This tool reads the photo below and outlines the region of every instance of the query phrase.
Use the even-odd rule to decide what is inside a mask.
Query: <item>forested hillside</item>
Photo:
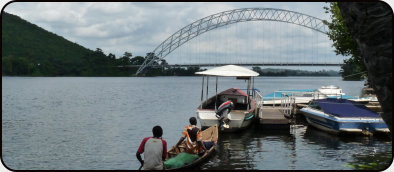
[[[135,69],[131,68],[117,68],[116,65],[130,65],[132,61],[131,57],[131,53],[125,52],[124,56],[117,59],[114,54],[105,55],[99,47],[94,51],[88,49],[67,40],[62,37],[43,29],[38,26],[9,13],[3,12],[2,15],[2,75],[21,76],[127,76],[132,75]]]

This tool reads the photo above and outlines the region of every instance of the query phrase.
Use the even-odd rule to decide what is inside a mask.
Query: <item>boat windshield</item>
[[[314,101],[312,101],[309,105],[309,107],[316,109],[321,110],[321,107]]]

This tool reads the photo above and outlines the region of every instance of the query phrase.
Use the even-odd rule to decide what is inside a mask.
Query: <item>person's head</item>
[[[163,131],[161,127],[159,126],[155,126],[154,128],[153,126],[152,133],[153,131],[153,136],[156,137],[161,137],[163,133]]]
[[[191,117],[190,119],[189,117],[189,121],[191,125],[196,125],[197,123],[197,121],[195,117]]]

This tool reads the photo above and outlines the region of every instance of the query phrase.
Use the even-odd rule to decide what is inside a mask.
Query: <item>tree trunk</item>
[[[341,13],[352,36],[356,41],[360,49],[360,53],[368,72],[368,80],[374,89],[383,111],[382,118],[388,126],[391,133],[392,129],[392,17],[393,13],[389,5],[383,2],[338,2]]]

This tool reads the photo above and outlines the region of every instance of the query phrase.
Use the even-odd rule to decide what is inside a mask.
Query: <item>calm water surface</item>
[[[188,125],[189,117],[196,116],[195,109],[199,105],[201,93],[201,77],[153,77],[149,78],[127,77],[114,78],[98,77],[2,77],[2,159],[6,166],[15,170],[79,170],[138,169],[140,162],[134,157],[142,138],[152,135],[151,130],[154,125],[161,125],[164,131],[163,137],[168,143],[168,148],[178,141],[184,126]],[[198,169],[244,169],[275,170],[302,169],[311,170],[319,169],[328,170],[357,169],[385,169],[392,161],[392,139],[385,137],[340,137],[328,134],[307,126],[302,116],[289,130],[275,131],[262,129],[257,125],[241,132],[221,135],[216,154]],[[307,89],[318,88],[324,85],[339,85],[347,95],[358,96],[363,85],[361,81],[343,81],[338,77],[257,77],[254,85],[265,94],[281,89]],[[232,78],[220,78],[218,91],[221,91],[231,87],[246,88],[246,82]],[[210,95],[214,95],[215,81],[212,77],[210,81]]]

